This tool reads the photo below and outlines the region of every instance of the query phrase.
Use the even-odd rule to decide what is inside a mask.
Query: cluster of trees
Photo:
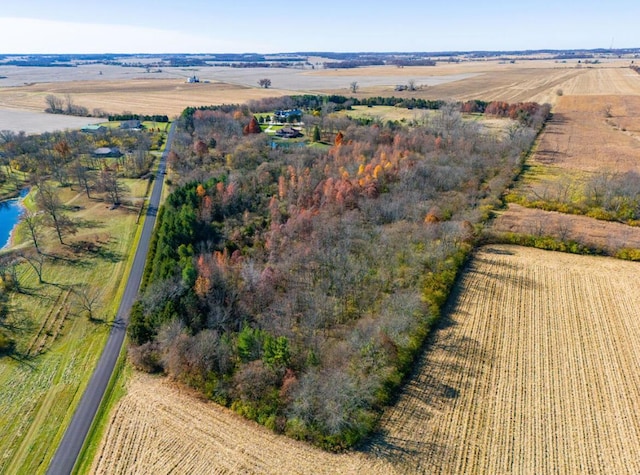
[[[100,132],[86,133],[79,131],[61,131],[28,136],[25,132],[0,131],[0,159],[6,174],[16,170],[35,175],[52,177],[62,186],[70,184],[74,176],[73,165],[79,160],[91,170],[101,170],[107,163],[93,156],[93,150],[102,147],[116,147],[126,152],[116,163],[123,174],[129,176],[139,176],[146,173],[150,164],[149,150],[152,146],[150,133],[143,131],[106,128]]]
[[[510,134],[489,134],[476,122],[460,121],[458,107],[442,107],[442,115],[419,126],[393,128],[379,124],[364,126],[348,119],[320,115],[313,127],[332,137],[331,146],[272,149],[265,134],[243,134],[253,115],[246,106],[191,109],[184,111],[169,160],[178,175],[174,190],[162,208],[145,275],[141,300],[134,307],[130,318],[131,355],[135,364],[149,371],[161,370],[200,389],[209,397],[276,430],[335,450],[353,445],[371,430],[382,406],[387,403],[409,369],[443,303],[474,238],[474,234],[519,169],[537,131],[524,123]],[[281,99],[277,108],[287,108],[288,99]],[[275,105],[272,99],[256,106]]]
[[[508,103],[501,101],[490,102],[477,100],[453,103],[440,100],[432,100],[416,98],[385,97],[381,96],[365,98],[348,97],[339,95],[329,95],[325,96],[307,94],[257,101],[250,101],[245,108],[257,112],[266,112],[278,109],[290,109],[297,108],[305,110],[312,114],[324,113],[343,110],[350,110],[352,106],[392,106],[413,109],[438,110],[446,105],[450,108],[455,108],[462,113],[478,113],[500,117],[506,117],[526,123],[535,129],[550,116],[550,105],[530,102]],[[219,106],[221,111],[232,106]],[[409,87],[416,87],[411,81]]]
[[[121,114],[109,115],[108,118],[109,121],[122,121],[133,120],[148,121],[162,123],[168,123],[169,119],[167,115],[146,115],[130,113],[123,113]]]
[[[399,67],[412,66],[435,66],[436,62],[430,59],[418,58],[402,58],[394,60],[390,63]]]
[[[114,204],[120,203],[124,188],[122,177],[138,177],[148,173],[153,157],[148,153],[150,145],[149,133],[141,131],[129,131],[114,129],[108,129],[101,133],[89,134],[76,131],[68,131],[29,135],[7,131],[0,132],[0,173],[6,179],[17,171],[28,175],[30,185],[37,187],[36,204],[43,213],[25,219],[30,228],[35,247],[39,248],[36,229],[45,224],[50,225],[55,231],[61,244],[64,240],[64,236],[72,233],[76,226],[67,215],[65,208],[59,199],[56,187],[74,187],[83,192],[90,198],[101,198]],[[101,159],[93,155],[94,148],[106,146],[118,146],[130,151],[117,159]]]
[[[45,101],[47,105],[44,112],[55,114],[62,114],[86,117],[91,115],[86,107],[74,104],[71,95],[67,94],[64,98],[51,94],[50,94],[45,97]]]
[[[380,58],[370,58],[368,59],[359,59],[347,60],[336,62],[326,62],[323,64],[325,69],[349,69],[361,67],[372,66],[384,65],[385,61]]]

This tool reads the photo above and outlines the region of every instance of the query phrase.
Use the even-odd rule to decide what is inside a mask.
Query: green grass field
[[[392,121],[401,121],[420,120],[424,117],[434,113],[435,111],[426,110],[410,109],[392,106],[352,106],[351,110],[344,110],[337,113],[340,115],[344,115],[355,119],[362,118],[376,119],[383,122]]]
[[[15,355],[0,358],[0,400],[2,404],[0,417],[0,473],[44,473],[86,386],[108,335],[125,283],[123,276],[128,273],[142,223],[136,225],[138,210],[147,189],[145,180],[125,180],[131,204],[114,209],[106,202],[87,199],[86,195],[68,188],[60,189],[60,195],[70,210],[68,214],[78,223],[77,234],[65,236],[65,246],[57,244],[51,229],[46,230],[41,242],[45,257],[42,275],[44,283],[40,283],[35,270],[27,263],[20,264],[17,269],[21,292],[9,292],[11,336],[17,342]],[[80,292],[96,299],[94,319],[90,320],[80,303]],[[25,241],[27,233],[23,229],[16,233],[15,247],[30,247],[30,243]]]

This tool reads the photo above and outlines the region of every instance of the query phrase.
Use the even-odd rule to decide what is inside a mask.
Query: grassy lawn
[[[344,110],[336,113],[338,114],[348,116],[355,119],[360,118],[365,118],[378,119],[384,122],[391,120],[392,121],[398,121],[419,119],[427,115],[433,114],[435,111],[416,109],[410,109],[391,106],[374,106],[370,107],[366,106],[353,106],[351,110]]]
[[[89,379],[106,340],[124,288],[126,274],[130,267],[142,222],[136,226],[138,210],[147,189],[145,180],[125,180],[131,205],[124,205],[114,209],[106,202],[87,198],[85,194],[68,188],[60,189],[60,195],[68,209],[67,214],[78,223],[77,234],[65,236],[65,245],[60,245],[50,228],[44,229],[41,245],[45,255],[42,275],[44,283],[40,283],[35,270],[25,262],[17,267],[21,291],[9,293],[11,336],[17,342],[16,354],[0,359],[0,400],[2,404],[0,417],[0,473],[44,473],[70,420]],[[79,304],[79,292],[95,298],[94,320],[90,320]],[[15,247],[32,246],[26,239],[27,232],[22,228],[16,235]]]
[[[27,174],[12,169],[4,181],[0,181],[0,201],[6,199],[11,198],[17,196],[19,192],[25,185],[27,178]],[[3,169],[4,172],[4,166]]]

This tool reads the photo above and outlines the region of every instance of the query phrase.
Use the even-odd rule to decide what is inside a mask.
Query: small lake
[[[8,244],[11,232],[20,219],[23,209],[20,203],[20,199],[17,198],[0,202],[0,248],[4,247]],[[26,194],[25,190],[24,194]]]

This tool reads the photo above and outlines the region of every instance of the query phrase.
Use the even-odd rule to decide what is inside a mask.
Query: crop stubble
[[[202,400],[191,391],[163,379],[136,372],[129,384],[127,395],[120,402],[112,414],[109,427],[90,472],[98,474],[150,473],[157,474],[180,473],[188,474],[285,473],[291,474],[314,473],[392,473],[392,468],[383,461],[374,462],[361,455],[345,454],[330,454],[310,446],[275,434],[264,428],[244,419],[228,410]]]
[[[634,343],[640,335],[640,282],[638,265],[605,258],[575,256],[509,246],[492,246],[480,251],[463,278],[456,296],[455,306],[420,365],[420,370],[395,407],[389,410],[382,423],[383,433],[388,434],[372,445],[383,447],[390,436],[396,441],[395,456],[408,474],[414,461],[416,471],[431,473],[637,473],[640,469],[640,420],[637,403],[640,398],[640,380],[636,371],[640,358]],[[418,452],[421,447],[430,447],[429,456],[421,457]]]
[[[191,393],[168,382],[142,374],[134,376],[127,396],[119,403],[93,466],[96,473],[217,473],[638,473],[640,469],[640,375],[636,372],[640,359],[636,343],[640,337],[640,265],[606,258],[576,256],[503,245],[483,248],[474,258],[457,289],[451,311],[443,321],[396,405],[384,414],[379,433],[359,452],[334,456],[274,434],[212,404],[194,398]]]

